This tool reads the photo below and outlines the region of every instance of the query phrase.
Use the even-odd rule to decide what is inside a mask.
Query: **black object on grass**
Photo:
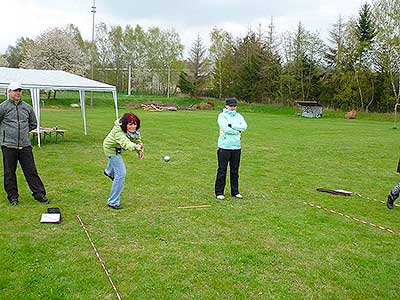
[[[324,192],[329,193],[334,195],[351,196],[352,196],[353,192],[339,189],[335,190],[328,189],[322,188],[317,188],[316,190],[320,192]]]

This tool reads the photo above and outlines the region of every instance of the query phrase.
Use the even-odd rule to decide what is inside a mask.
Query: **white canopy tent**
[[[13,68],[0,67],[0,88],[8,89],[7,88],[10,82],[17,82],[21,83],[24,89],[29,89],[31,94],[32,104],[37,120],[38,142],[40,148],[40,90],[66,90],[79,91],[80,99],[80,104],[83,118],[84,128],[84,134],[87,135],[86,113],[85,106],[85,91],[96,91],[111,92],[113,96],[116,115],[118,119],[118,111],[117,92],[116,87],[100,82],[92,80],[70,73],[62,71],[52,70],[19,69]]]

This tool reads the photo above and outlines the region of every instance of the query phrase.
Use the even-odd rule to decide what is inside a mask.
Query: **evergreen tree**
[[[188,73],[188,79],[193,85],[193,95],[196,96],[200,95],[203,92],[210,74],[209,69],[209,61],[206,55],[206,49],[203,45],[202,41],[199,35],[198,36],[190,50],[190,55],[188,63],[189,72]]]
[[[369,4],[365,3],[361,8],[354,28],[354,33],[357,39],[357,47],[353,64],[354,74],[358,89],[360,101],[360,108],[364,111],[368,111],[370,106],[375,99],[375,82],[376,78],[373,72],[373,66],[374,56],[373,49],[373,41],[376,34],[375,24],[373,20],[373,16]]]
[[[181,92],[186,94],[193,95],[195,91],[195,88],[193,83],[188,79],[188,75],[186,72],[182,71],[179,76],[178,87],[180,88]]]
[[[260,102],[262,98],[263,89],[259,84],[264,56],[265,46],[262,42],[257,34],[250,30],[242,40],[238,40],[234,48],[234,59],[235,81],[235,96],[248,102]]]
[[[368,3],[364,3],[361,8],[359,14],[358,20],[357,21],[356,28],[357,36],[360,42],[363,42],[369,45],[375,37],[376,33],[375,25],[373,21],[372,12],[369,4]]]

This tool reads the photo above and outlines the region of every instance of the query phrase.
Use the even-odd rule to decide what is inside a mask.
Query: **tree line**
[[[203,96],[221,98],[234,96],[243,101],[290,105],[299,100],[314,100],[334,109],[390,112],[400,100],[400,0],[377,0],[370,5],[366,3],[361,6],[357,15],[345,20],[340,15],[330,27],[328,40],[324,41],[317,32],[308,31],[300,21],[296,30],[277,34],[272,17],[268,28],[249,29],[245,37],[235,37],[227,31],[214,27],[210,33],[210,44],[207,48],[199,36],[192,42],[187,59],[183,58],[184,47],[177,32],[173,29],[165,30],[155,27],[146,30],[138,25],[134,27],[108,26],[102,22],[97,25],[94,44],[83,40],[78,28],[73,25],[49,29],[34,39],[24,38],[17,39],[15,46],[9,46],[5,54],[0,56],[0,65],[14,67],[45,69],[59,69],[82,75],[89,75],[91,59],[94,65],[94,78],[117,86],[119,90],[128,90],[128,69],[131,70],[131,88],[133,93],[149,93],[166,94],[180,92],[196,97]]]

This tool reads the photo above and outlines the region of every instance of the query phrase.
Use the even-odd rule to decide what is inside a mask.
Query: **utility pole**
[[[128,96],[132,95],[131,94],[131,89],[132,73],[132,66],[130,62],[128,69]]]
[[[167,88],[167,98],[170,98],[170,85],[171,69],[169,64],[168,66],[168,73]]]
[[[222,69],[221,58],[219,58],[219,99],[222,99]]]
[[[93,81],[94,77],[94,44],[95,26],[95,15],[96,11],[95,0],[93,0],[92,10],[91,11],[93,15],[92,22],[92,38],[91,57],[91,78]],[[93,92],[92,90],[91,95],[90,106],[93,106]]]

